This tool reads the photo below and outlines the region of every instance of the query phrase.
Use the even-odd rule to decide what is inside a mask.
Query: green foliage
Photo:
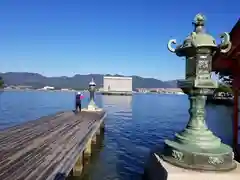
[[[157,90],[153,89],[152,89],[148,92],[157,92]]]
[[[233,77],[231,73],[226,71],[221,71],[223,72],[217,72],[215,73],[219,75],[219,80],[220,80],[225,84],[230,86],[231,88],[232,85]]]
[[[0,79],[0,87],[1,89],[4,85],[4,82],[1,76]]]
[[[221,71],[223,72],[217,72],[215,73],[219,75],[219,80],[223,83],[220,83],[218,88],[214,91],[217,92],[225,92],[232,93],[232,85],[233,77],[231,73],[226,71]]]
[[[227,93],[232,93],[232,89],[230,85],[223,84],[219,84],[219,87],[214,91],[217,92],[227,92],[225,93],[229,92]]]
[[[232,86],[232,82],[233,80],[232,76],[220,76],[220,78],[222,81],[224,83],[231,87]]]

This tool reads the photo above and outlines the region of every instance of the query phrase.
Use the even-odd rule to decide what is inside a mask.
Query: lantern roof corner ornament
[[[193,23],[192,21],[193,26],[194,24],[194,29],[191,33],[191,34],[187,36],[183,43],[181,45],[177,45],[176,48],[172,48],[172,44],[177,44],[177,43],[176,39],[173,39],[169,40],[168,45],[168,50],[173,53],[176,53],[177,56],[187,56],[191,54],[192,54],[192,52],[197,50],[197,49],[202,47],[212,49],[212,51],[216,51],[219,48],[220,52],[224,53],[228,52],[231,48],[230,35],[226,32],[220,35],[221,40],[221,44],[217,45],[215,39],[210,34],[206,33],[205,28],[205,24],[206,18],[203,14],[199,13],[195,16]]]

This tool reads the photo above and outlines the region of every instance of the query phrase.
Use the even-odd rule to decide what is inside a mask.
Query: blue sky
[[[225,31],[230,31],[240,16],[240,1],[222,0],[203,0],[199,1],[181,0],[86,0],[43,0],[39,1],[33,0],[0,0],[0,72],[16,71],[19,72],[24,71],[40,73],[47,76],[54,76],[95,73],[111,74],[138,75],[145,77],[152,77],[164,80],[176,79],[184,77],[185,61],[170,53],[165,46],[170,38],[176,38],[179,43],[192,31],[192,21],[195,15],[200,12],[204,13],[207,18],[207,29],[219,42],[218,35]]]

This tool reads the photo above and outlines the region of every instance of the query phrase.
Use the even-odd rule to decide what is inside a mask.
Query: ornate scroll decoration
[[[173,150],[172,153],[172,157],[178,160],[179,161],[181,161],[183,157],[183,153],[179,151],[175,150]]]
[[[176,44],[176,42],[177,44],[176,39],[173,39],[169,40],[169,41],[167,46],[169,51],[173,53],[175,53],[175,48],[172,47],[172,44]]]
[[[226,53],[231,49],[232,45],[231,40],[230,42],[230,37],[229,33],[225,32],[224,33],[220,35],[221,40],[221,44],[219,45],[220,49],[220,50],[222,53]]]
[[[209,157],[208,159],[208,163],[214,165],[223,164],[224,163],[224,159],[220,157]]]

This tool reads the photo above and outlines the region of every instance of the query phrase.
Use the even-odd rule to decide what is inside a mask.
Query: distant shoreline
[[[71,92],[75,93],[80,91],[81,92],[88,92],[88,90],[52,90],[38,89],[11,89],[6,88],[4,89],[0,89],[0,93],[2,91],[7,91],[5,92],[11,91],[15,91],[28,92],[26,91],[30,92],[34,91],[49,92]],[[96,93],[99,93],[99,91],[96,91]]]
[[[11,88],[0,88],[0,92],[12,92],[10,91],[15,92],[13,91],[18,92],[32,92],[36,91],[45,92],[71,92],[75,93],[79,91],[82,92],[88,92],[88,90],[79,90],[57,89],[27,89],[15,88],[17,89]],[[175,94],[180,95],[184,94],[183,92],[173,91],[168,91],[168,88],[165,88],[164,91],[155,91],[157,92],[152,91],[152,92],[147,89],[149,91],[135,91],[131,92],[134,94],[135,93],[152,94]],[[102,93],[105,91],[100,90],[96,90],[96,94]],[[169,89],[171,89],[170,87]]]
[[[0,91],[7,91],[5,92],[10,91],[24,91],[22,92],[27,91],[36,91],[51,92],[75,92],[78,90],[50,90],[36,89],[0,89]]]

